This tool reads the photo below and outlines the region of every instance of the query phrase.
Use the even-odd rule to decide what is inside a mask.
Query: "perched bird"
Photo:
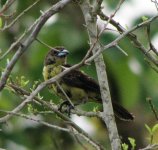
[[[60,87],[55,83],[49,85],[50,90],[53,91],[60,97],[64,100],[66,99],[65,95],[61,89],[62,88],[66,94],[72,101],[75,104],[80,104],[86,102],[94,101],[95,102],[102,103],[100,91],[100,88],[97,82],[92,78],[86,74],[77,69],[71,71],[60,79],[58,81]],[[69,67],[71,66],[67,64],[67,55],[70,53],[63,47],[58,47],[51,49],[46,56],[44,61],[44,65],[43,72],[44,80],[47,80],[55,76],[63,71],[65,67]],[[132,114],[130,113],[124,108],[115,102],[113,101],[112,103],[115,115],[119,118],[123,120],[133,120],[134,118]]]

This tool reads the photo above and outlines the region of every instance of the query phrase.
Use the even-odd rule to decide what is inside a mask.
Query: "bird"
[[[72,105],[66,100],[66,96],[68,96],[73,103],[75,105],[72,108],[77,105],[79,105],[87,102],[91,102],[102,103],[100,88],[98,82],[91,77],[90,76],[79,69],[74,69],[69,72],[63,76],[56,82],[48,86],[49,90],[54,93],[65,101],[59,107],[61,111],[61,109],[63,105],[68,104]],[[46,81],[57,75],[62,72],[67,68],[71,67],[71,65],[67,64],[67,57],[69,53],[69,51],[62,46],[58,46],[53,48],[46,54],[45,60],[44,58],[43,76],[45,81]],[[115,116],[116,116],[121,120],[130,121],[134,120],[134,116],[127,110],[122,106],[114,101],[112,101],[112,104]]]

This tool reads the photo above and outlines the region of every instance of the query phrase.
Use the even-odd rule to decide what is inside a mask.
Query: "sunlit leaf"
[[[148,17],[146,16],[142,16],[142,18],[143,22],[148,20]]]
[[[128,150],[128,148],[129,146],[125,143],[122,144],[122,149],[124,150]]]
[[[127,139],[129,140],[132,147],[132,150],[134,150],[136,146],[135,139],[130,137]]]
[[[152,133],[154,133],[158,128],[158,124],[155,124],[152,129]]]
[[[2,28],[3,22],[1,16],[0,19],[0,28]]]
[[[152,129],[146,124],[145,123],[145,127],[150,134],[151,136],[152,132]]]

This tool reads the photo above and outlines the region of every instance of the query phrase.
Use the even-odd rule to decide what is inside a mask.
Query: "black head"
[[[69,53],[70,52],[63,47],[54,47],[56,48],[52,48],[48,53],[45,58],[44,64],[45,66],[47,65],[56,64],[54,63],[59,64],[64,64],[66,61],[66,57]]]

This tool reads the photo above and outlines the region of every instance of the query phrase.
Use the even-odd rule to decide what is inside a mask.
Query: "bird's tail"
[[[114,102],[112,103],[113,105],[113,107],[115,115],[121,120],[127,121],[131,121],[134,120],[134,116],[123,107],[120,105]]]

